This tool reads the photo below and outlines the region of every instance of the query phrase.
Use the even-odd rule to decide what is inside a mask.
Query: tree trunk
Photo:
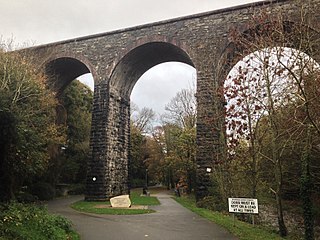
[[[283,237],[287,236],[288,233],[287,230],[284,220],[283,214],[282,199],[281,197],[282,193],[282,167],[280,159],[277,159],[276,162],[276,167],[275,171],[276,177],[275,175],[277,185],[277,189],[275,192],[277,207],[277,213],[279,229],[279,233],[281,237]]]
[[[288,235],[287,229],[285,224],[283,215],[282,202],[281,195],[280,197],[279,193],[276,193],[277,210],[277,214],[279,229],[279,233],[281,237],[284,237]]]
[[[311,147],[310,140],[311,137],[309,129],[308,130],[307,137],[301,160],[301,172],[300,191],[302,203],[305,232],[305,240],[314,240],[314,218],[312,208],[313,208],[312,203],[311,197],[312,191],[312,181],[310,173],[310,155]]]
[[[274,191],[276,197],[277,209],[277,213],[279,229],[279,233],[281,237],[287,236],[287,228],[286,228],[283,216],[282,199],[282,181],[283,183],[282,174],[282,163],[279,152],[277,141],[279,134],[276,115],[277,115],[276,109],[274,103],[273,93],[271,88],[272,84],[270,80],[269,72],[266,70],[266,87],[268,99],[269,113],[268,117],[269,119],[269,123],[271,130],[271,135],[272,159],[275,165],[275,173],[276,187],[276,191]]]
[[[191,194],[192,190],[193,177],[192,170],[188,169],[187,172],[187,194]]]

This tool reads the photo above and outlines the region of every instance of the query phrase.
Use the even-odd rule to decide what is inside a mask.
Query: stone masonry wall
[[[197,102],[198,106],[197,129],[197,195],[199,200],[207,195],[210,184],[210,176],[205,169],[214,165],[216,161],[220,161],[219,152],[221,147],[219,144],[220,132],[224,129],[219,118],[221,114],[221,98],[215,94],[216,88],[223,83],[226,74],[221,57],[229,43],[228,35],[231,29],[235,28],[245,30],[251,16],[259,9],[265,8],[269,14],[278,13],[280,9],[284,9],[287,14],[288,20],[294,20],[299,15],[299,8],[295,1],[285,0],[263,2],[205,13],[126,29],[79,38],[41,46],[29,49],[38,54],[39,62],[44,66],[54,59],[61,57],[71,57],[77,59],[86,65],[93,75],[95,82],[91,144],[91,155],[88,166],[88,178],[86,199],[91,200],[104,200],[116,195],[128,192],[129,120],[129,108],[130,90],[127,85],[133,85],[138,79],[133,77],[121,80],[112,78],[112,74],[123,57],[137,47],[147,43],[158,42],[168,43],[182,50],[188,55],[185,62],[191,60],[197,71]],[[316,7],[320,7],[320,0],[314,0],[310,3]],[[127,69],[123,68],[123,77],[129,77],[124,73]],[[124,66],[130,66],[131,62],[126,62]],[[320,21],[320,14],[316,16]],[[137,63],[143,59],[136,59]],[[93,181],[93,177],[97,178]]]

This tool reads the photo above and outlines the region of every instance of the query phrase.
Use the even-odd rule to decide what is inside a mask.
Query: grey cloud
[[[93,34],[152,22],[216,9],[242,3],[253,2],[253,0],[230,0],[226,1],[198,0],[164,0],[160,1],[140,0],[120,0],[116,1],[112,0],[57,0],[53,1],[35,0],[18,0],[12,1],[4,0],[0,0],[1,7],[0,12],[1,29],[0,33],[4,38],[8,37],[15,36],[17,41],[21,42],[30,41],[35,41],[39,44],[61,40],[80,36]]]
[[[254,0],[227,0],[223,1],[205,0],[163,0],[159,1],[143,0],[61,0],[48,1],[42,0],[0,0],[0,21],[1,23],[0,34],[4,40],[14,37],[16,43],[28,42],[37,44],[36,45],[68,39],[76,37],[94,34],[137,25],[198,13],[245,3],[254,2]],[[142,107],[145,106],[150,107],[159,112],[163,112],[164,106],[175,94],[179,89],[188,87],[194,84],[195,76],[195,69],[177,64],[168,64],[159,66],[145,74],[138,82],[132,94],[132,99]]]

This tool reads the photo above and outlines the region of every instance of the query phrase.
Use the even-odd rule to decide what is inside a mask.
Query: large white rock
[[[129,208],[131,205],[131,201],[129,197],[129,195],[119,195],[121,196],[114,197],[110,199],[111,206],[115,208]]]

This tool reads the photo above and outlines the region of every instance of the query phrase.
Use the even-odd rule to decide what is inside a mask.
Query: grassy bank
[[[109,201],[103,202],[93,202],[80,201],[73,203],[71,206],[72,208],[78,211],[99,214],[122,215],[126,215],[143,214],[150,213],[154,212],[154,210],[148,209],[134,209],[136,208],[122,209],[112,208],[108,207],[111,203]],[[133,206],[147,206],[158,205],[160,204],[157,198],[155,197],[145,196],[141,196],[142,191],[140,189],[136,189],[136,190],[131,191],[130,197],[132,205]],[[103,207],[104,204],[106,207]]]
[[[218,212],[214,212],[210,210],[205,209],[196,207],[195,200],[191,198],[183,197],[179,198],[175,197],[174,199],[179,203],[185,207],[196,213],[201,216],[223,227],[236,236],[241,240],[279,240],[283,239],[277,234],[267,230],[258,226],[254,226],[250,224],[236,220],[234,221],[232,217]]]
[[[0,206],[0,240],[11,240],[15,239],[24,240],[41,240],[45,239],[64,240],[76,240],[80,239],[78,235],[73,231],[71,226],[71,222],[60,216],[56,215],[49,214],[47,210],[43,207],[40,207],[32,204],[10,203],[12,204],[4,204]]]

